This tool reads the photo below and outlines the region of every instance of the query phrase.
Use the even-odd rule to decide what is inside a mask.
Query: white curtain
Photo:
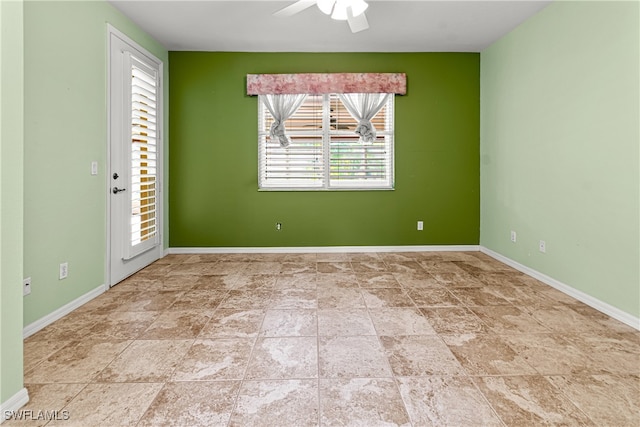
[[[303,103],[307,96],[306,94],[268,94],[261,96],[262,100],[275,120],[270,129],[270,136],[273,140],[278,139],[282,148],[289,146],[290,141],[286,134],[284,122],[294,114]]]
[[[355,133],[360,135],[360,142],[372,143],[375,140],[376,132],[371,120],[382,108],[385,104],[390,94],[380,93],[351,93],[347,94],[339,94],[340,99],[353,118],[358,122]]]

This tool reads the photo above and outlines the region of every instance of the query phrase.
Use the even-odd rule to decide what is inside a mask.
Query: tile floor
[[[325,426],[544,426],[640,426],[640,332],[478,252],[414,253],[168,255],[25,341],[25,382],[32,401],[24,408],[36,411],[67,411],[69,419],[49,421],[49,426]],[[47,421],[25,422],[10,420],[4,425],[44,425]]]

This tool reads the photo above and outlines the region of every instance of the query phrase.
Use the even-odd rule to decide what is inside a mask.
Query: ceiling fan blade
[[[352,12],[352,8],[348,6],[347,11],[347,17],[348,23],[352,33],[356,33],[365,30],[369,28],[368,22],[364,12],[359,15],[354,17]]]
[[[316,4],[316,0],[299,0],[280,10],[276,12],[272,15],[282,17],[288,17],[296,14]]]

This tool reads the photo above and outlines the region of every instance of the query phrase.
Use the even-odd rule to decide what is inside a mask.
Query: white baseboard
[[[29,397],[27,389],[24,387],[6,401],[0,403],[0,424],[7,420],[7,414],[9,417],[15,412],[16,412],[26,404],[29,402]]]
[[[331,246],[309,247],[182,247],[168,248],[166,253],[171,254],[208,254],[231,253],[346,253],[369,252],[417,252],[440,251],[479,251],[479,245],[454,245],[428,246],[408,245],[406,246]]]
[[[48,325],[63,317],[79,307],[105,292],[107,287],[103,284],[81,296],[47,315],[24,327],[23,330],[23,338],[26,338],[34,334]]]
[[[603,313],[640,331],[640,319],[596,298],[546,275],[517,262],[485,247],[480,246],[480,251],[503,263],[512,267],[552,287],[582,302]]]

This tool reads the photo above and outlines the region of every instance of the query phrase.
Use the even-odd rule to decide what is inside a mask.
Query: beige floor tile
[[[373,273],[357,273],[356,276],[359,284],[361,288],[400,288],[400,284],[392,273],[379,273],[375,272]]]
[[[236,283],[241,276],[239,275],[200,275],[198,280],[195,285],[191,289],[205,290],[209,290],[226,291],[234,289]]]
[[[360,253],[351,253],[347,254],[351,262],[382,262],[382,258],[376,253],[372,252],[364,252]]]
[[[478,288],[472,287],[458,288],[448,287],[451,293],[466,306],[484,306],[507,305],[511,305],[511,303],[502,296],[498,289],[490,287],[484,287]]]
[[[395,376],[459,375],[465,375],[465,370],[439,336],[401,336],[397,337],[381,336],[380,340]]]
[[[444,286],[449,287],[483,287],[483,283],[472,275],[460,269],[461,272],[433,272],[426,269],[438,282]]]
[[[571,309],[596,322],[602,326],[607,330],[611,332],[624,333],[630,332],[633,333],[638,333],[638,331],[632,327],[605,314],[600,312],[595,309],[584,304],[571,304]]]
[[[78,395],[87,384],[68,384],[60,383],[56,384],[26,384],[29,396],[29,402],[14,414],[17,417],[23,416],[24,418],[10,419],[2,424],[4,427],[21,426],[28,426],[30,427],[43,426],[51,419],[57,418],[62,419],[71,415],[67,412],[63,412],[67,404],[77,395]],[[2,414],[4,421],[8,414]]]
[[[318,364],[318,350],[316,337],[280,337],[276,338],[261,338],[256,342],[246,374],[246,379],[294,379],[317,378]]]
[[[119,354],[129,345],[132,341],[95,341],[86,340],[71,342],[40,363],[32,370],[25,373],[25,383],[88,383],[99,373]]]
[[[596,332],[591,334],[570,334],[564,335],[565,339],[578,348],[594,362],[594,365],[599,372],[619,374],[629,374],[640,373],[640,341],[637,334],[630,334],[600,333]]]
[[[491,331],[500,334],[540,333],[547,333],[551,330],[541,324],[525,311],[513,306],[494,306],[488,307],[470,307],[471,311],[482,320],[482,322],[488,326]]]
[[[386,263],[411,262],[421,261],[423,259],[420,252],[381,252],[377,255]]]
[[[373,272],[383,272],[388,271],[387,266],[384,262],[380,261],[377,262],[375,261],[358,262],[352,261],[352,268],[356,273]]]
[[[400,285],[404,288],[408,289],[412,288],[423,289],[428,289],[441,288],[443,285],[439,282],[431,275],[426,272],[418,274],[402,273],[392,273]]]
[[[391,377],[392,373],[382,348],[376,336],[365,336],[347,337],[338,336],[334,337],[319,337],[319,373],[321,378],[342,378],[365,377]]]
[[[260,335],[266,337],[281,337],[304,336],[317,336],[317,325],[316,310],[306,309],[293,309],[291,310],[267,310],[261,329]]]
[[[320,424],[328,426],[361,426],[365,427],[382,426],[410,426],[411,424],[396,384],[392,379],[381,378],[377,379],[371,378],[353,378],[351,379],[340,379],[320,380]]]
[[[128,297],[126,302],[118,306],[115,310],[118,311],[134,312],[145,311],[162,311],[167,309],[179,298],[183,295],[183,292],[177,291],[151,291],[136,293]]]
[[[565,396],[589,417],[597,426],[640,426],[640,393],[637,388],[638,382],[630,378],[608,375],[581,375],[579,376],[556,376],[546,378]]]
[[[466,426],[594,425],[610,427],[640,425],[640,332],[480,252],[395,252],[387,253],[294,253],[170,255],[142,270],[24,341],[25,383],[32,399],[27,408],[55,411],[64,408],[71,420],[47,424],[83,427],[129,425],[151,426],[244,425],[278,426],[359,425]],[[43,425],[44,419],[26,422],[9,421],[7,425]]]
[[[419,307],[454,307],[462,305],[461,301],[454,296],[449,290],[442,288],[434,288],[430,289],[418,288],[411,288],[407,290],[408,296],[412,299],[415,305]]]
[[[386,262],[387,268],[386,270],[394,273],[417,274],[421,273],[425,271],[423,267],[419,263],[415,261],[405,261],[403,262]]]
[[[197,339],[177,367],[172,376],[170,381],[200,381],[223,380],[238,380],[243,379],[250,356],[254,341],[250,338],[227,338],[223,339]]]
[[[319,309],[317,313],[318,319],[318,334],[321,336],[345,336],[368,335],[376,335],[376,331],[367,309],[355,309]]]
[[[273,293],[269,306],[272,309],[317,309],[318,304],[316,291],[312,289],[276,289]]]
[[[65,409],[69,411],[69,420],[53,421],[47,426],[82,427],[102,427],[135,426],[162,387],[162,383],[112,383],[110,384],[90,384],[77,396],[73,399]]]
[[[358,289],[359,287],[357,277],[355,273],[318,273],[316,276],[317,288],[320,292],[320,290],[336,288],[351,288]]]
[[[398,378],[399,388],[412,422],[414,426],[504,427],[502,422],[473,383],[470,378],[455,376],[427,376],[425,377],[418,377]]]
[[[319,409],[317,380],[267,380],[263,381],[247,381],[243,383],[228,427],[261,426],[294,426],[298,427],[317,426]]]
[[[72,341],[61,341],[57,340],[45,341],[34,341],[26,340],[23,345],[23,350],[24,358],[23,356],[24,370],[26,372],[32,370],[36,365],[45,360],[50,356],[70,343]]]
[[[386,308],[370,308],[369,312],[378,335],[394,336],[411,335],[432,335],[436,333],[432,326],[417,308],[393,307],[388,307]]]
[[[377,288],[373,289],[363,289],[361,290],[365,303],[368,308],[393,307],[415,307],[415,305],[405,291],[399,288]]]
[[[303,273],[301,274],[279,275],[275,285],[275,289],[283,290],[292,289],[308,289],[315,290],[317,286],[316,275],[315,273]]]
[[[580,314],[569,306],[565,305],[553,305],[555,306],[533,307],[523,308],[528,311],[537,321],[550,330],[559,333],[582,333],[605,332],[606,328],[594,321]]]
[[[538,373],[545,375],[555,375],[585,373],[599,373],[603,372],[593,361],[588,354],[584,352],[576,345],[567,340],[567,336],[556,334],[522,334],[518,335],[506,335],[502,337],[507,344],[516,351],[518,355],[522,356],[529,365],[536,369]]]
[[[226,426],[229,422],[240,385],[240,381],[223,381],[211,382],[200,381],[196,382],[170,382],[166,383],[138,424],[139,427],[173,426],[180,427],[193,427]]]
[[[474,377],[473,380],[502,420],[508,426],[560,425],[567,426],[596,426],[593,422],[546,379],[541,376],[508,376],[506,377]]]
[[[287,253],[282,261],[283,262],[306,262],[313,263],[317,262],[317,255],[314,253]]]
[[[361,292],[356,283],[356,287],[340,288],[342,287],[318,287],[317,294],[318,309],[329,309],[334,308],[338,309],[351,308],[366,308],[365,303]]]
[[[193,343],[193,340],[139,340],[133,342],[108,365],[96,378],[94,382],[166,382]]]
[[[92,328],[98,321],[95,313],[91,312],[76,312],[74,311],[31,336],[26,340],[27,342],[42,341],[67,341],[84,339],[88,336]]]
[[[191,310],[177,311],[168,311],[161,314],[156,319],[138,339],[192,339],[198,336],[198,335],[210,318],[210,314],[204,311],[198,310]]]
[[[527,363],[524,357],[520,355],[514,350],[499,336],[491,334],[459,334],[455,335],[440,335],[469,375],[533,375],[538,372]]]
[[[114,312],[107,315],[102,315],[96,316],[97,322],[89,329],[88,334],[92,339],[107,340],[135,339],[141,335],[158,317],[160,313],[149,311],[147,312]]]
[[[273,292],[272,290],[261,289],[263,290],[230,290],[225,299],[220,303],[219,308],[228,309],[263,309],[269,306]]]
[[[350,262],[349,254],[343,253],[328,252],[326,253],[316,253],[316,260],[318,263],[323,262]]]
[[[317,273],[339,273],[352,272],[351,262],[317,262]]]
[[[278,262],[262,261],[251,261],[242,271],[243,274],[252,275],[260,274],[271,275],[276,275],[281,273],[283,263]]]
[[[218,309],[212,313],[209,322],[204,326],[200,332],[199,337],[204,338],[236,338],[257,337],[266,311],[258,309]]]
[[[234,290],[239,291],[268,291],[273,290],[280,275],[261,274],[249,275],[242,274],[237,277],[234,283]]]
[[[465,307],[432,307],[419,309],[428,320],[436,332],[445,334],[460,333],[481,333],[488,332],[489,328],[472,311]]]
[[[224,290],[219,291],[202,289],[194,289],[186,292],[170,306],[169,310],[213,310],[217,308],[222,301],[226,298],[228,291]]]
[[[316,273],[317,271],[316,262],[285,262],[280,264],[281,272],[283,274],[293,274]]]

